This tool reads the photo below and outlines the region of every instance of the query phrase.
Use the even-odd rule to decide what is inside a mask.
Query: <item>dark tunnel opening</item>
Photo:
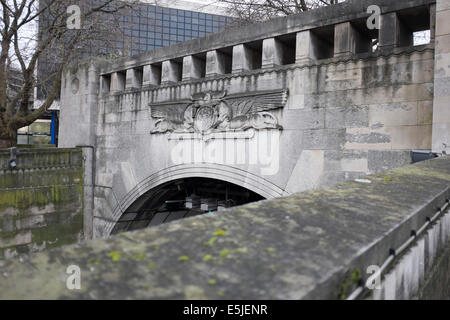
[[[189,217],[216,212],[221,212],[229,208],[257,201],[264,200],[262,196],[241,186],[221,180],[205,178],[187,178],[172,181],[161,185],[149,191],[134,202],[123,214],[112,230],[111,234],[115,234],[123,232],[147,228]]]

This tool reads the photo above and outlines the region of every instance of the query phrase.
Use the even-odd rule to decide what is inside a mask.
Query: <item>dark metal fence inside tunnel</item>
[[[187,178],[185,179],[180,179],[166,183],[151,190],[135,201],[124,213],[114,227],[112,234],[146,228],[181,219],[198,215],[222,211],[232,207],[265,199],[263,197],[243,187],[227,182],[219,180],[206,178]]]

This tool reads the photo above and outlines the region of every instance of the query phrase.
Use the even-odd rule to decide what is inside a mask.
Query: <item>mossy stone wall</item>
[[[83,161],[81,149],[20,149],[17,158],[17,166],[14,170],[9,167],[10,151],[4,149],[0,150],[0,259],[10,258],[19,254],[33,252],[78,242],[83,238]]]

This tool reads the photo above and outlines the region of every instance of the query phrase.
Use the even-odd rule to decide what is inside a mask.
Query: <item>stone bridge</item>
[[[231,193],[248,194],[245,199],[234,199],[239,203],[275,198],[340,182],[411,163],[411,150],[450,151],[449,76],[450,53],[449,2],[442,0],[358,0],[226,31],[133,57],[110,61],[95,59],[67,68],[62,83],[59,147],[83,147],[85,162],[85,233],[87,237],[105,237],[118,232],[146,227],[154,220],[157,206],[180,198],[180,192],[186,192],[186,204],[198,205],[192,193],[218,193],[226,209]],[[366,22],[370,15],[367,10],[370,5],[377,5],[382,9],[378,28],[369,29]],[[414,46],[414,32],[430,30],[430,43]],[[210,181],[224,186],[215,190]],[[205,208],[217,208],[206,201]]]
[[[99,239],[15,259],[0,261],[0,299],[228,299],[290,299],[450,299],[450,213],[449,209],[450,189],[450,157],[446,156],[368,176],[361,181],[347,181],[335,187],[315,190],[229,209],[223,213],[203,215],[143,230],[118,234],[107,239]],[[80,290],[70,290],[67,284],[72,271],[68,271],[69,266],[79,267]],[[165,313],[174,313],[173,318],[179,318],[182,311],[169,307]],[[372,276],[379,281],[380,287],[368,278]]]

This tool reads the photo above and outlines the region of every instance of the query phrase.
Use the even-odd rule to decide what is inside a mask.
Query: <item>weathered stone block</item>
[[[329,58],[333,56],[333,45],[321,39],[317,36],[310,30],[305,31],[297,32],[296,39],[296,64],[309,63],[315,60],[325,58]]]
[[[143,68],[143,86],[155,86],[160,84],[161,82],[161,67],[154,65],[145,65]]]
[[[450,97],[450,77],[446,77],[448,78],[436,78],[434,84],[434,91],[435,97]]]
[[[299,63],[308,62],[316,59],[313,46],[314,46],[313,38],[314,36],[310,30],[309,30],[297,33],[296,38],[296,63]]]
[[[283,122],[283,127],[287,130],[293,130],[316,129],[325,129],[325,111],[324,107],[319,109],[305,110],[288,110],[284,111]]]
[[[408,82],[415,83],[433,83],[435,76],[435,61],[430,59],[431,60],[423,60],[419,62],[412,62],[410,65],[410,69],[406,72],[411,73],[410,81]]]
[[[125,89],[126,77],[125,73],[121,72],[115,72],[111,74],[111,92],[113,92],[113,93],[122,91]]]
[[[441,11],[450,10],[450,3],[446,0],[437,0],[436,3],[436,9],[437,11]]]
[[[450,14],[450,10],[447,10],[443,11],[437,11],[436,16],[436,37],[450,34],[450,27],[448,21],[448,15]]]
[[[433,101],[419,101],[418,103],[417,120],[417,124],[422,125],[431,125],[433,122]],[[450,117],[450,108],[446,109],[449,110],[448,114],[440,118],[446,119],[446,117]]]
[[[319,150],[336,149],[341,149],[345,142],[345,129],[317,129],[315,130],[304,130],[304,136],[303,145],[305,149],[314,150],[321,149]]]
[[[433,126],[433,143],[432,147],[434,152],[442,153],[444,151],[448,153],[446,154],[450,153],[450,123],[446,122],[447,123],[441,122],[443,123],[434,123]]]
[[[181,79],[182,73],[181,75],[182,69],[181,71],[182,67],[181,64],[175,61],[169,60],[168,61],[164,61],[162,65],[161,78],[161,83],[166,84],[179,82]]]
[[[404,85],[397,88],[393,92],[392,98],[393,102],[409,101],[413,101],[430,100],[433,98],[434,87],[433,83],[428,83],[426,84],[418,84]]]
[[[363,36],[350,22],[346,22],[335,25],[334,55],[335,56],[341,56],[350,55],[363,52],[371,52],[372,40]]]
[[[379,150],[368,150],[368,164],[370,172],[373,173],[379,172],[387,170],[394,168],[401,167],[412,163],[412,159],[411,152],[407,150],[403,151],[399,151],[391,150],[387,151]]]
[[[32,235],[31,231],[20,231],[14,235],[10,238],[0,238],[0,248],[4,248],[12,246],[17,246],[19,245],[31,243],[32,239]]]
[[[356,172],[366,174],[368,170],[367,151],[355,150],[325,150],[325,162],[324,171],[327,173],[331,173]]]
[[[326,108],[325,123],[326,128],[342,128],[361,127],[368,126],[369,122],[369,106],[349,106],[342,108]]]
[[[252,50],[243,44],[241,44],[233,47],[233,51],[232,70],[233,73],[238,73],[252,69],[252,64],[253,54]]]
[[[45,223],[44,215],[35,215],[33,216],[21,219],[16,221],[16,228],[19,229],[28,229],[46,226],[46,221]]]
[[[322,174],[324,170],[324,150],[306,150],[306,149],[301,152],[299,159],[298,159],[290,178],[286,186],[286,190],[290,193],[300,192],[306,190],[320,186],[320,181]]]
[[[209,51],[207,52],[206,63],[206,76],[222,75],[223,74],[227,73],[228,68],[231,67],[231,57],[228,57],[225,53],[218,50],[212,50],[214,51]]]
[[[283,45],[280,41],[275,38],[270,38],[263,41],[262,64],[262,68],[272,68],[279,65],[283,65],[283,49],[284,51]]]
[[[378,150],[391,149],[391,137],[389,133],[382,132],[378,132],[366,127],[367,128],[346,128],[346,138],[345,149],[352,150]]]
[[[396,12],[391,12],[393,13],[381,14],[380,25],[381,27],[379,37],[379,44],[381,48],[385,47],[385,48],[401,46],[411,46],[413,43],[413,34],[403,23],[398,17]]]
[[[199,57],[192,56],[188,56],[183,58],[183,73],[182,80],[184,81],[201,78],[205,73],[205,62],[198,58]]]
[[[388,132],[390,132],[392,144],[392,149],[397,150],[413,150],[411,149],[427,150],[431,149],[432,145],[432,126],[428,125],[424,125],[420,126],[406,126],[390,127],[386,128]]]
[[[0,222],[2,222],[2,228],[0,231],[5,232],[12,232],[15,230],[14,223],[14,216],[10,215],[3,215],[1,218]]]
[[[394,126],[403,125],[416,125],[418,121],[418,102],[402,102],[400,103],[369,105],[369,125],[376,127]]]
[[[437,54],[436,57],[436,65],[435,74],[436,79],[441,79],[450,78],[450,52],[446,53]],[[447,44],[450,49],[450,40]]]
[[[134,69],[128,69],[126,72],[126,89],[137,89],[141,87],[142,86],[143,76],[142,70],[132,68]]]

